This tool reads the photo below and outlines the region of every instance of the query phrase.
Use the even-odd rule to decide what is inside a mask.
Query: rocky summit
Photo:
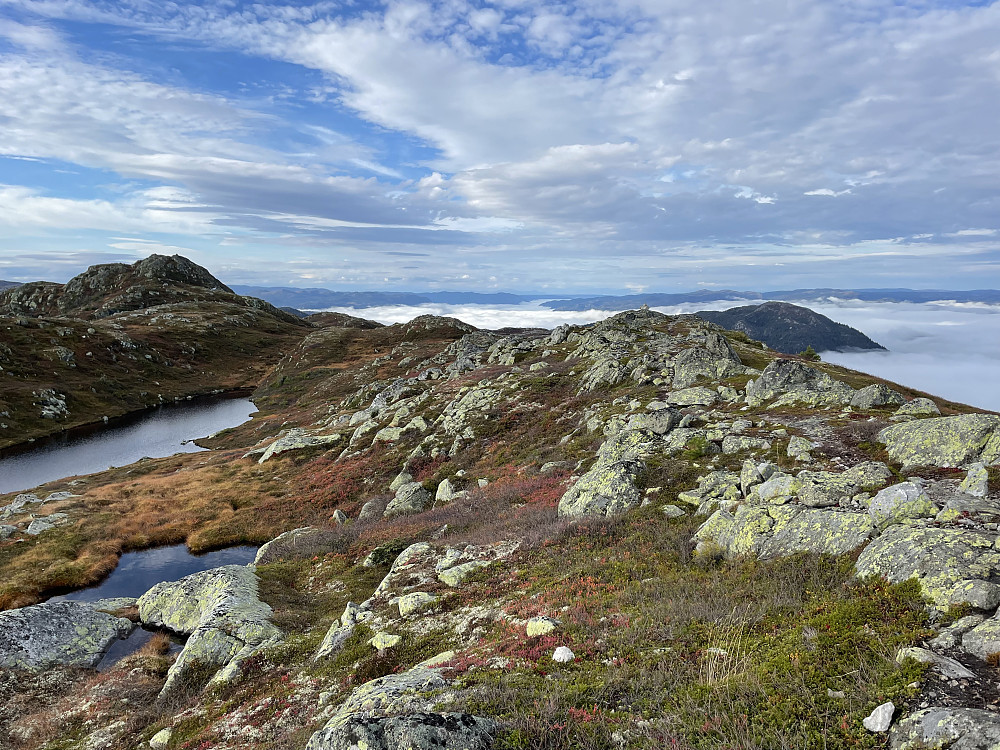
[[[68,319],[64,291],[22,289],[7,330],[41,331],[38,347],[66,346],[82,375],[73,387],[38,383],[33,403],[57,421],[79,409],[85,382],[97,389],[115,361],[130,367],[129,353],[146,352],[137,331],[156,324],[186,333],[233,319],[218,331],[248,330],[275,343],[274,356],[252,372],[258,415],[209,441],[211,451],[153,459],[0,499],[0,748],[260,748],[401,750],[543,748],[857,748],[997,750],[1000,740],[1000,417],[839,367],[786,355],[699,318],[633,310],[591,325],[495,332],[432,315],[385,327],[334,315],[295,323],[245,302],[177,261],[181,289],[206,288],[205,301],[174,301],[127,311],[110,295],[93,296]],[[251,566],[230,565],[168,580],[133,598],[86,604],[45,601],[50,595],[100,581],[123,551],[180,543],[197,552],[239,544],[262,545]],[[20,383],[30,350],[7,346],[1,377]],[[119,657],[112,646],[138,626],[155,633],[145,646]],[[213,362],[216,380],[247,364],[236,356]],[[143,269],[117,266],[87,277],[135,278]]]

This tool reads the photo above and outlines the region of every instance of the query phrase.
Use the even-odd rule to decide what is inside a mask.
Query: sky
[[[808,307],[836,321],[859,329],[889,351],[843,352],[822,352],[823,360],[867,373],[953,401],[1000,412],[1000,306],[975,303],[869,303],[842,300],[824,303],[808,302]],[[604,310],[558,311],[548,309],[535,301],[518,305],[456,305],[386,306],[361,309],[331,308],[337,311],[390,324],[409,321],[421,313],[455,317],[480,328],[535,327],[550,329],[562,324],[582,325],[609,317],[617,312]],[[719,301],[652,308],[670,315],[732,308],[733,302]]]
[[[0,0],[0,279],[64,281],[95,262],[132,262],[153,252],[185,255],[231,284],[398,290],[497,290],[561,294],[815,287],[990,288],[1000,279],[1000,3],[941,0],[577,0],[572,2],[431,0],[285,2],[107,0]]]

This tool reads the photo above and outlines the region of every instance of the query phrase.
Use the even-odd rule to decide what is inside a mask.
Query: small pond
[[[241,546],[218,550],[201,555],[193,555],[183,544],[123,554],[115,570],[106,579],[96,586],[54,597],[49,601],[90,601],[118,597],[138,597],[159,582],[177,580],[189,574],[226,565],[244,565],[253,562],[258,548],[254,546]],[[115,642],[96,669],[100,671],[109,668],[120,659],[138,650],[152,638],[154,632],[138,627],[128,639]],[[175,649],[181,648],[182,641],[175,638]]]
[[[184,401],[159,407],[82,436],[64,436],[46,441],[36,449],[0,458],[0,494],[29,489],[60,478],[103,471],[113,466],[125,466],[145,457],[162,457],[181,452],[195,452],[204,450],[191,441],[246,422],[257,409],[248,398],[215,398]]]

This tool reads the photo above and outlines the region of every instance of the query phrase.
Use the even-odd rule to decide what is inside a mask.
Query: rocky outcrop
[[[341,440],[341,434],[317,434],[305,429],[293,428],[266,447],[257,463],[263,464],[271,458],[286,452],[305,449],[315,447],[333,445]],[[250,452],[248,456],[254,453]]]
[[[898,392],[881,383],[877,383],[865,387],[857,391],[852,397],[850,403],[852,407],[863,409],[870,409],[887,406],[898,405],[905,403],[906,399]]]
[[[938,528],[916,525],[891,525],[863,551],[855,565],[860,576],[879,575],[896,584],[914,577],[921,586],[923,593],[942,609],[954,604],[968,602],[979,609],[990,609],[1000,587],[990,581],[1000,578],[1000,552],[996,548],[997,534],[954,528]]]
[[[418,513],[426,509],[432,501],[432,494],[418,482],[409,482],[400,486],[396,491],[395,496],[384,511],[384,517],[389,518],[396,516]]]
[[[891,729],[891,750],[996,750],[1000,745],[1000,715],[986,710],[967,708],[931,707],[917,712],[899,722]]]
[[[958,467],[977,462],[989,465],[1000,463],[1000,416],[989,414],[967,414],[955,416],[924,419],[892,426],[881,431],[878,435],[878,440],[886,445],[886,449],[891,458],[905,466],[928,465],[947,467]]]
[[[356,750],[361,747],[370,750],[479,750],[487,750],[492,747],[497,726],[493,720],[462,713],[424,713],[392,717],[375,717],[349,716],[335,723],[328,723],[326,727],[311,738],[306,750]]]
[[[852,551],[867,542],[874,533],[874,525],[867,514],[859,513],[808,509],[791,506],[766,506],[740,505],[734,513],[724,509],[717,510],[698,530],[695,535],[699,552],[712,554],[718,552],[728,556],[752,555],[763,559],[789,555],[801,552],[832,554],[842,554]]]
[[[757,407],[772,399],[776,399],[771,406],[775,407],[783,405],[798,404],[813,406],[840,405],[849,404],[854,396],[854,389],[842,382],[836,380],[826,373],[797,361],[780,359],[772,361],[755,381],[748,382],[746,389],[746,403],[752,407]]]
[[[302,527],[284,533],[259,548],[253,564],[258,565],[268,564],[283,559],[291,559],[306,558],[325,554],[333,549],[333,543],[341,534],[339,530],[323,529],[312,527]]]
[[[86,603],[63,601],[44,603],[0,613],[0,668],[36,671],[56,666],[95,667],[115,641],[128,636],[136,628],[133,622],[96,610]]]
[[[178,581],[157,584],[137,601],[139,616],[143,624],[167,629],[189,636],[184,648],[170,669],[161,695],[168,694],[187,680],[200,669],[208,668],[218,670],[212,678],[213,682],[225,682],[235,677],[244,661],[264,647],[280,640],[282,634],[271,622],[272,609],[258,599],[256,574],[253,568],[231,565],[193,574]]]

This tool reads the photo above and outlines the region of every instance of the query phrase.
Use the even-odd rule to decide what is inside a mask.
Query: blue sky
[[[0,279],[64,281],[93,263],[135,260],[152,252],[182,253],[231,283],[362,289],[466,289],[579,293],[828,287],[985,288],[1000,283],[1000,3],[743,0],[635,0],[262,3],[59,0],[0,0]]]

